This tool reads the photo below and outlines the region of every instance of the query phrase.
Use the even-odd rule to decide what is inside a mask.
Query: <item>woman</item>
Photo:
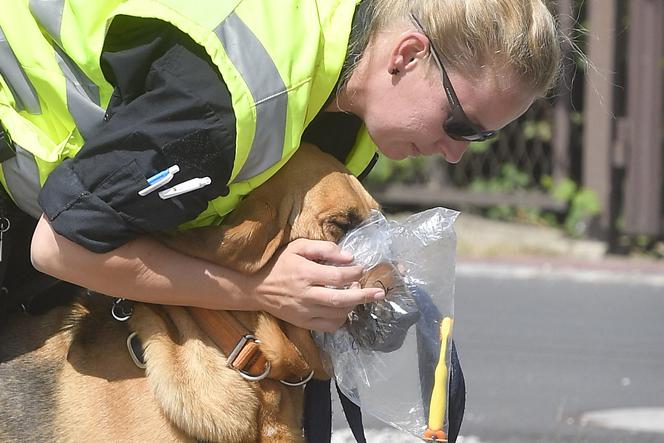
[[[536,97],[545,93],[556,74],[558,54],[554,22],[541,1],[438,1],[423,0],[410,2],[377,0],[360,4],[350,58],[346,60],[347,79],[335,89],[328,79],[323,92],[311,87],[310,100],[326,101],[323,114],[344,111],[360,117],[381,153],[394,160],[408,156],[442,154],[450,163],[458,162],[474,135],[465,133],[499,129],[522,114]],[[61,224],[79,224],[59,228],[73,238],[96,251],[114,250],[100,254],[90,253],[76,243],[58,234],[57,209],[39,222],[32,246],[32,261],[42,271],[110,295],[163,303],[188,304],[220,309],[261,309],[307,329],[332,330],[339,326],[353,305],[380,295],[361,289],[334,290],[324,286],[348,284],[358,280],[361,270],[355,267],[335,268],[314,263],[319,260],[345,264],[351,259],[331,244],[302,240],[291,245],[263,272],[249,279],[176,254],[146,237],[132,239],[153,226],[171,228],[200,213],[200,201],[166,223],[153,223],[135,227],[125,218],[114,239],[107,241],[112,224],[104,224],[102,241],[90,234],[69,233],[94,229],[95,218],[82,227],[77,213]],[[210,103],[201,102],[183,92],[172,93],[168,84],[157,90],[150,76],[182,75],[176,80],[186,84],[189,72],[167,72],[178,60],[216,71],[201,47],[158,20],[120,16],[113,22],[102,58],[102,69],[115,88],[104,122],[88,142],[91,152],[131,137],[148,139],[133,143],[158,147],[193,134],[211,143],[226,143],[217,150],[232,157],[238,141],[219,133],[254,124],[250,116],[232,116],[239,104],[229,109],[228,91],[222,91],[223,74],[216,84],[205,83],[208,78],[199,76],[201,96],[209,92]],[[319,40],[346,47],[356,2],[340,2],[335,11],[297,11],[301,14],[330,14],[341,29],[316,29]],[[298,51],[311,51],[311,45],[299,44],[299,35],[284,44],[296,47],[288,56],[299,63],[302,58]],[[63,193],[57,189],[63,179],[47,183],[41,198],[44,203]],[[135,126],[122,131],[112,122],[124,111]],[[268,9],[288,9],[270,2],[260,7],[272,22],[294,10],[268,16]],[[157,109],[169,102],[173,112],[147,116],[139,115],[142,109]],[[346,51],[335,47],[337,66],[324,67],[338,76]],[[236,11],[226,22],[252,12],[257,5],[246,5],[246,12]],[[301,134],[290,134],[288,152],[296,148]],[[217,123],[205,113],[212,112],[224,129],[209,129]],[[439,48],[442,66],[436,66],[433,48]],[[164,12],[150,11],[151,15],[174,21]],[[141,171],[146,178],[161,170],[156,169]],[[246,185],[235,177],[231,188]],[[201,116],[207,117],[205,124],[191,123]],[[118,13],[132,14],[132,9],[119,7]],[[157,205],[154,219],[164,219]],[[421,29],[409,13],[423,21]],[[2,122],[16,141],[8,122]],[[458,103],[448,93],[455,90]],[[218,173],[223,181],[231,174]],[[227,160],[222,167],[231,168]]]
[[[32,241],[31,256],[34,267],[46,273],[108,295],[143,301],[231,310],[263,310],[303,328],[327,331],[338,329],[354,305],[385,296],[382,292],[357,286],[362,269],[347,265],[353,258],[328,242],[298,240],[285,247],[264,270],[250,277],[174,252],[142,233],[218,222],[239,200],[283,165],[302,140],[311,141],[340,158],[358,176],[367,169],[376,150],[389,158],[442,154],[451,164],[459,161],[471,141],[486,139],[523,113],[536,97],[544,95],[555,79],[559,56],[555,22],[541,0],[393,0],[278,1],[267,0],[176,2],[139,0],[92,2],[31,0],[4,5],[1,20],[0,119],[16,155],[3,162],[3,183],[18,206],[39,218]],[[149,193],[147,179],[170,169],[172,182]],[[159,196],[159,191],[186,181],[192,190],[172,198]],[[48,177],[38,198],[39,185]]]

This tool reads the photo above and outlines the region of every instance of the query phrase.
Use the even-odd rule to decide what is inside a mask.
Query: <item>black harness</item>
[[[53,307],[70,302],[76,293],[76,286],[62,281],[38,271],[32,266],[30,258],[30,244],[37,220],[18,209],[0,184],[0,328],[4,325],[8,312],[22,312],[28,314],[40,314]]]

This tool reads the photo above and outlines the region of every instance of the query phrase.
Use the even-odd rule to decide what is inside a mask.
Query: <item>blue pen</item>
[[[147,179],[149,186],[148,186],[137,193],[141,196],[145,196],[149,194],[158,188],[163,186],[171,181],[176,173],[180,170],[178,165],[174,165],[152,176]]]

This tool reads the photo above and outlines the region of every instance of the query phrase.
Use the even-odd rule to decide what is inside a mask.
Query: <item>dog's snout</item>
[[[367,271],[360,283],[361,283],[362,287],[375,287],[384,289],[388,295],[386,290],[391,289],[400,284],[403,284],[400,274],[396,267],[390,263],[380,263]]]
[[[376,287],[384,289],[386,294],[386,299],[357,306],[349,317],[348,330],[359,345],[366,349],[383,352],[391,352],[399,348],[402,344],[410,327],[418,320],[420,316],[416,301],[408,289],[397,267],[392,263],[384,262],[378,264],[367,271],[360,282],[363,287]]]

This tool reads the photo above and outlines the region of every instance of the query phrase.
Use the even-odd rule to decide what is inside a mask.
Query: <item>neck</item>
[[[365,64],[363,56],[351,72],[350,76],[343,86],[339,88],[333,100],[331,100],[325,111],[330,112],[343,112],[353,114],[363,119],[364,111],[364,90]]]

